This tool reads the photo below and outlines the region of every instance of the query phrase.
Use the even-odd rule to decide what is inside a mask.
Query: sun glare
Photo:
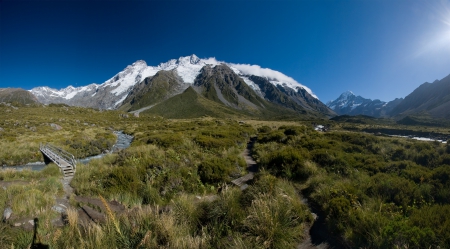
[[[441,55],[450,53],[450,1],[445,0],[434,2],[434,4],[430,5],[429,4],[429,8],[424,8],[431,11],[430,16],[432,16],[435,21],[434,33],[429,33],[423,37],[421,44],[419,48],[415,53],[415,57],[430,56],[434,57],[438,54]]]

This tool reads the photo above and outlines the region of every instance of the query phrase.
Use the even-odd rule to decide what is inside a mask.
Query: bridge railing
[[[40,150],[48,148],[51,151],[55,153],[64,160],[75,168],[77,163],[75,157],[71,154],[65,151],[64,150],[53,145],[48,143],[44,144],[41,143],[40,146]]]

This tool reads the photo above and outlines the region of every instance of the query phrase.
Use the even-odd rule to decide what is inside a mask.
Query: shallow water
[[[447,141],[436,139],[424,137],[408,136],[394,135],[390,135],[391,137],[395,137],[408,138],[421,141],[438,141],[438,142],[446,144],[447,142]]]
[[[128,148],[130,146],[133,139],[133,136],[132,136],[125,134],[121,131],[117,131],[113,132],[117,135],[117,141],[113,146],[111,151],[115,151]],[[10,168],[18,170],[29,169],[33,170],[34,171],[39,171],[45,168],[46,164],[43,162],[36,162],[32,163],[29,163],[25,165],[13,166],[3,167],[3,169],[7,169]],[[91,160],[101,158],[107,154],[100,154],[98,155],[76,160],[79,162],[86,164]]]

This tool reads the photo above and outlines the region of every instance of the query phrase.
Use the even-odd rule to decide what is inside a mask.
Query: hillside
[[[426,115],[428,114],[435,118],[450,118],[450,75],[440,80],[437,80],[432,83],[427,82],[423,84],[417,88],[410,94],[406,96],[404,100],[394,108],[390,114],[393,116],[398,116],[402,117],[413,114],[422,114]]]
[[[243,116],[239,112],[220,104],[205,98],[198,94],[192,87],[188,87],[183,93],[174,96],[156,105],[150,109],[143,112],[143,113],[148,114],[153,114],[161,116],[166,118],[177,119],[181,119],[196,118],[206,116],[218,117],[237,116]]]
[[[336,114],[319,100],[311,95],[304,89],[297,89],[295,90],[286,86],[280,84],[276,85],[273,84],[266,78],[253,75],[248,78],[251,80],[256,84],[257,84],[260,90],[259,93],[267,100],[271,102],[282,106],[299,112],[303,112],[306,110],[319,112],[324,114],[327,116],[335,116]]]
[[[135,85],[126,98],[123,102],[120,108],[121,110],[130,111],[134,111],[147,106],[153,105],[167,99],[176,94],[183,92],[189,85],[184,83],[180,77],[173,71],[160,71],[154,76],[145,78],[141,83]]]
[[[24,105],[31,104],[35,104],[39,103],[37,99],[34,95],[27,91],[23,89],[19,88],[0,88],[0,102],[11,103],[16,103]]]

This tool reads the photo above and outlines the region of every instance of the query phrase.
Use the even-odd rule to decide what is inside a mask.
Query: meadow
[[[41,224],[37,232],[39,241],[51,248],[296,248],[308,235],[308,229],[314,222],[313,209],[323,218],[333,237],[345,248],[450,248],[450,218],[446,215],[450,210],[450,145],[436,142],[426,142],[364,133],[359,130],[376,125],[402,130],[406,127],[385,121],[367,124],[328,120],[292,121],[271,121],[228,118],[167,119],[152,115],[124,118],[120,112],[52,105],[45,107],[21,107],[17,110],[0,106],[7,115],[0,125],[0,143],[9,149],[0,155],[4,164],[11,165],[42,160],[38,150],[38,143],[49,141],[81,157],[109,150],[115,140],[112,130],[121,130],[135,137],[129,148],[77,166],[77,172],[71,183],[74,191],[67,197],[62,185],[58,168],[51,164],[41,172],[5,170],[0,172],[0,208],[11,207],[13,217],[0,225],[0,244],[8,248],[29,248],[34,232],[14,225],[17,221],[39,218]],[[252,156],[257,162],[260,170],[244,191],[232,185],[230,181],[248,173],[242,153],[251,137],[257,137]],[[80,210],[85,204],[78,197],[94,199],[103,204],[89,206],[102,214],[105,220],[95,222],[82,219]],[[52,209],[58,198],[66,198],[70,205],[63,215]],[[331,128],[329,132],[316,132],[311,124],[320,122]],[[113,206],[114,201],[125,207],[117,211]],[[445,134],[446,127],[432,128]],[[59,131],[51,126],[52,122],[62,127]],[[310,206],[301,201],[306,198]],[[57,224],[56,220],[62,220],[63,224]],[[36,198],[23,198],[32,195]]]

